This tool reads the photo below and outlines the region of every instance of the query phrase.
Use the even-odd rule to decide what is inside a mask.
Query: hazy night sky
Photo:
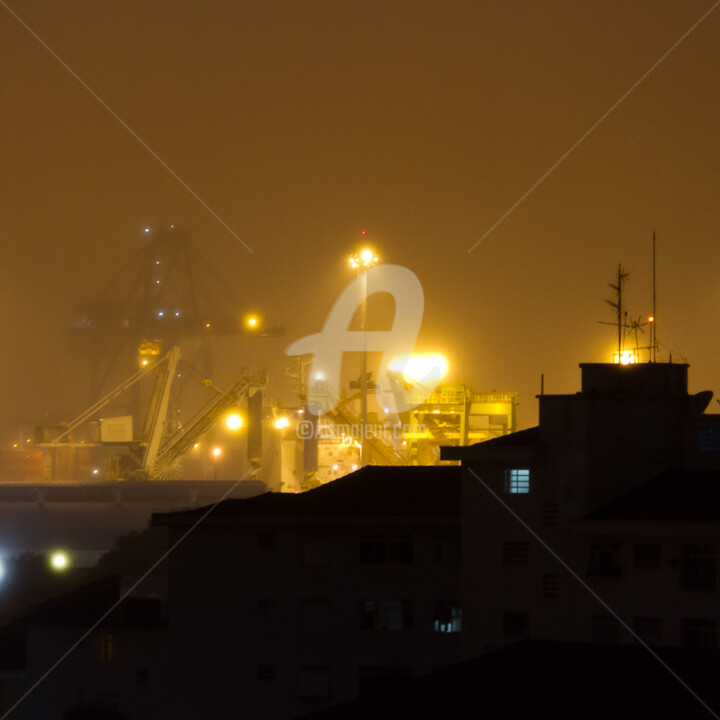
[[[365,229],[383,260],[411,268],[424,286],[426,305],[420,347],[447,352],[454,380],[469,382],[479,391],[519,391],[521,427],[536,423],[540,372],[548,393],[579,390],[578,362],[609,360],[614,330],[596,322],[613,318],[606,303],[618,261],[630,272],[627,294],[630,317],[649,314],[651,306],[651,232],[658,236],[658,332],[675,359],[691,362],[691,390],[720,390],[720,202],[720,8],[711,13],[513,213],[468,254],[468,249],[713,5],[707,1],[395,2],[385,0],[186,2],[12,1],[10,5],[255,252],[249,254],[7,11],[0,6],[0,201],[2,354],[0,392],[0,430],[6,443],[19,423],[68,418],[84,408],[83,370],[64,333],[78,302],[98,297],[143,244],[143,226],[174,224],[183,229],[240,299],[288,325],[285,337],[264,346],[277,356],[294,339],[318,331],[338,294],[352,277],[346,259]]]

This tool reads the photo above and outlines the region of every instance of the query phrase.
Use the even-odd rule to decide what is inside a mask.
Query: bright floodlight
[[[212,453],[215,458],[218,458],[222,453],[222,452],[221,448],[217,447],[215,447],[214,449],[213,447]]]
[[[284,429],[290,426],[290,420],[285,416],[280,416],[274,423],[274,429]]]
[[[70,557],[65,551],[54,551],[50,556],[49,562],[53,570],[60,571],[67,570],[70,566]]]
[[[378,258],[372,250],[366,247],[357,254],[350,256],[349,261],[352,268],[357,269],[359,268],[364,269],[374,266],[378,263]]]
[[[244,323],[245,327],[249,330],[258,330],[261,328],[261,324],[260,317],[255,314],[250,314],[245,316]]]
[[[399,372],[408,380],[428,388],[434,388],[447,374],[449,367],[448,359],[442,354],[436,353],[434,354],[414,354],[393,359],[388,366],[391,371]]]
[[[633,350],[628,350],[626,349],[619,353],[617,351],[614,353],[613,360],[615,364],[628,365],[635,364],[638,360],[636,352]]]
[[[234,431],[239,430],[243,425],[243,420],[241,415],[237,413],[231,413],[226,417],[225,422],[226,426],[229,430]]]

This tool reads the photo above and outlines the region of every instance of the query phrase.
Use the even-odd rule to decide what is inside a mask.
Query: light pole
[[[212,451],[213,458],[214,472],[214,480],[217,481],[217,461],[222,452],[221,448],[215,446]]]
[[[365,248],[358,253],[350,256],[349,261],[352,268],[356,270],[360,280],[361,302],[360,330],[362,334],[361,369],[360,383],[361,395],[361,421],[362,425],[361,440],[361,460],[362,466],[366,466],[368,459],[368,450],[366,441],[367,427],[367,361],[366,338],[367,298],[367,270],[378,263],[378,258],[372,250]]]

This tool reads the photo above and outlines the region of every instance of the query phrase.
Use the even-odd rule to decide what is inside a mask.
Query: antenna
[[[628,277],[628,273],[623,272],[622,264],[618,265],[617,285],[608,284],[617,293],[617,302],[606,300],[609,305],[617,310],[618,353],[618,358],[622,358],[623,342],[623,329],[624,325],[623,320],[622,290],[624,280]]]
[[[657,335],[656,332],[656,236],[655,231],[653,228],[652,239],[652,286],[653,290],[652,307],[651,338],[651,362],[656,362]]]

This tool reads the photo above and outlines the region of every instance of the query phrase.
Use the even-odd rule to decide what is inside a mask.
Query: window
[[[307,599],[301,601],[300,608],[300,623],[302,632],[310,634],[320,634],[329,632],[330,628],[330,601],[327,599]]]
[[[382,535],[362,535],[360,541],[360,563],[381,564],[387,563],[404,564],[413,563],[413,544],[411,535],[386,536]]]
[[[302,538],[302,557],[303,565],[310,566],[322,566],[330,564],[330,542],[328,536],[316,535],[309,535]]]
[[[547,598],[555,598],[559,596],[560,578],[558,574],[543,574],[543,595]]]
[[[634,549],[634,556],[633,561],[635,569],[658,569],[661,565],[661,546],[658,544],[635,544]]]
[[[716,645],[716,621],[713,619],[689,618],[685,618],[681,620],[681,643],[684,647],[700,649],[715,649]]]
[[[614,616],[606,614],[597,614],[592,616],[592,640],[594,643],[609,644],[615,644],[620,641],[621,633],[621,625]]]
[[[439,633],[456,633],[461,631],[462,627],[462,611],[458,602],[454,602],[436,601],[434,605],[433,620],[433,631]]]
[[[557,526],[559,521],[559,503],[549,502],[543,504],[543,526]]]
[[[142,686],[148,685],[149,681],[149,671],[144,668],[136,669],[135,676],[137,686],[138,685],[144,685]]]
[[[503,565],[527,565],[529,558],[529,543],[526,541],[503,541]]]
[[[300,668],[299,677],[299,691],[298,693],[301,698],[326,698],[330,696],[330,668],[325,666],[304,666]]]
[[[716,549],[714,545],[688,545],[680,547],[680,586],[683,591],[713,592],[716,588]]]
[[[114,656],[114,652],[113,635],[110,633],[103,633],[96,636],[94,640],[95,650],[95,658],[101,662],[107,662],[113,660]]]
[[[435,565],[442,566],[457,567],[460,562],[460,539],[446,535],[435,535],[433,539],[433,559]]]
[[[656,617],[637,617],[634,622],[634,630],[637,635],[649,645],[656,645],[660,644],[662,637],[661,629],[662,627],[661,619]]]
[[[361,696],[405,686],[412,678],[412,669],[408,667],[366,666],[359,668],[359,692]]]
[[[257,602],[257,613],[260,615],[274,615],[276,608],[275,598],[260,598]]]
[[[505,612],[503,616],[503,636],[507,639],[512,639],[519,640],[527,637],[529,633],[529,614],[524,612]]]
[[[592,544],[590,561],[590,565],[588,571],[588,575],[599,577],[617,577],[621,574],[619,561],[620,547],[617,543],[600,542]]]
[[[276,542],[275,531],[262,531],[257,534],[257,544],[258,548],[271,549],[275,547]]]
[[[386,600],[366,600],[361,604],[361,628],[365,630],[399,631],[412,630],[413,626],[413,610],[412,603],[404,601]]]
[[[697,433],[696,437],[697,441],[697,448],[699,452],[720,452],[720,428],[714,427],[697,428]]]
[[[270,682],[275,680],[276,676],[276,670],[274,665],[258,665],[256,669],[257,676],[257,680],[261,682]]]
[[[505,492],[512,494],[525,494],[529,493],[530,485],[530,469],[507,469],[505,472]]]

